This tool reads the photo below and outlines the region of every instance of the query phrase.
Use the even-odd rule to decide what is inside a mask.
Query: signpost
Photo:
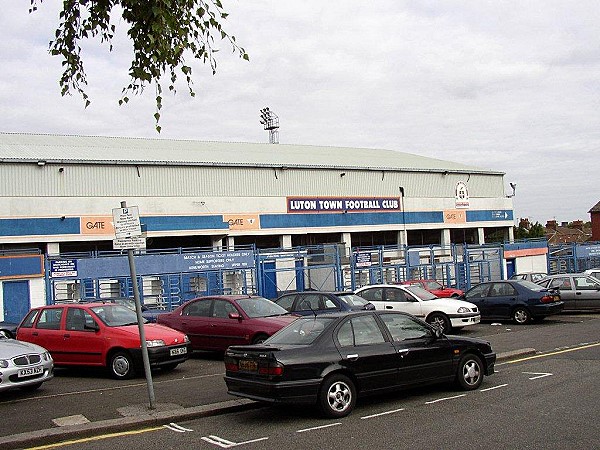
[[[137,207],[127,207],[125,201],[121,201],[121,208],[117,208],[113,209],[113,214],[115,233],[114,248],[127,249],[131,277],[141,346],[144,369],[148,387],[150,409],[154,409],[155,398],[149,360],[142,315],[138,284],[133,254],[133,249],[145,248],[145,239],[142,235],[142,231],[139,216],[139,212]]]

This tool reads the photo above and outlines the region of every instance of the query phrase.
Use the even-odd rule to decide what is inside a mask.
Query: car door
[[[447,339],[443,337],[436,337],[431,328],[408,316],[401,314],[388,314],[382,313],[379,317],[388,329],[399,357],[398,362],[398,384],[406,386],[448,379],[453,376],[452,360],[453,356],[451,347]]]
[[[202,300],[191,301],[182,309],[182,313],[178,320],[178,324],[176,328],[187,335],[194,349],[203,349],[210,348],[208,337],[210,334],[210,315],[212,303],[212,299],[200,299]]]
[[[68,360],[63,341],[64,328],[63,330],[64,307],[46,307],[41,310],[31,331],[32,342],[46,348],[51,354],[56,364],[60,365]]]
[[[563,276],[558,276],[551,279],[547,287],[550,288],[554,288],[558,289],[562,300],[565,304],[564,309],[576,309],[576,298],[575,291],[573,287],[573,283],[571,277],[567,275]]]
[[[575,308],[583,310],[590,309],[600,309],[600,282],[597,282],[594,278],[587,276],[573,276],[573,284],[575,291]]]
[[[252,335],[251,330],[246,326],[248,321],[253,319],[241,320],[229,317],[230,313],[241,315],[235,306],[225,299],[214,299],[212,303],[212,307],[209,320],[208,333],[206,337],[206,344],[209,348],[218,349],[225,349],[231,345],[241,345],[250,343],[248,337]]]
[[[398,356],[395,346],[385,336],[374,315],[370,314],[350,317],[343,321],[336,331],[336,341],[342,360],[341,364],[353,373],[361,387],[361,391],[375,391],[396,386],[398,379],[397,375],[398,369]]]
[[[492,318],[493,302],[488,301],[488,293],[490,289],[491,283],[483,283],[474,287],[465,293],[464,296],[466,301],[475,304],[478,308],[480,312],[482,319]]]
[[[73,306],[67,308],[66,314],[65,327],[63,331],[63,342],[65,363],[73,364],[98,365],[104,365],[104,359],[106,340],[111,338],[106,335],[108,327],[102,326],[93,318],[91,314],[81,307]]]
[[[503,318],[510,318],[513,306],[517,303],[517,299],[518,293],[514,287],[509,283],[505,282],[495,282],[492,283],[487,296],[486,301],[490,317]]]

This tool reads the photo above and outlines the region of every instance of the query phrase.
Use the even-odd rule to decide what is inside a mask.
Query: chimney
[[[584,224],[582,220],[576,220],[571,223],[571,228],[573,228],[583,232]]]
[[[546,224],[546,228],[551,229],[555,231],[557,230],[558,225],[556,220],[548,220]]]
[[[561,226],[564,227],[568,227],[568,222],[564,221],[562,223],[561,221]]]

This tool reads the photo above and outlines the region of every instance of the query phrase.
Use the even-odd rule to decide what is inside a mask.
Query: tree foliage
[[[156,130],[160,132],[159,120],[162,103],[163,84],[167,84],[169,92],[176,93],[175,84],[179,76],[184,76],[191,97],[196,96],[192,86],[192,69],[186,62],[186,55],[198,59],[209,66],[214,76],[217,68],[215,39],[225,40],[242,59],[249,60],[248,56],[244,49],[237,44],[234,36],[227,33],[221,24],[227,17],[220,0],[63,0],[63,8],[59,16],[60,21],[53,40],[49,44],[50,54],[61,58],[64,71],[59,81],[62,96],[69,95],[74,91],[81,95],[86,108],[91,102],[85,91],[87,81],[81,54],[81,43],[84,39],[95,38],[108,45],[110,52],[116,28],[112,20],[114,16],[120,16],[129,28],[127,33],[133,44],[133,59],[129,69],[130,83],[122,89],[119,104],[128,103],[130,94],[141,94],[148,85],[155,86],[156,110],[154,115],[156,122]],[[30,0],[30,13],[37,10],[38,0]]]
[[[526,228],[520,225],[519,227],[514,227],[514,235],[515,239],[528,239],[541,238],[545,237],[545,227],[538,222],[535,223],[528,228]]]

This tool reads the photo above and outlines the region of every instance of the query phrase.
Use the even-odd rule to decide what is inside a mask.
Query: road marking
[[[591,344],[583,345],[563,350],[546,353],[535,355],[514,360],[501,363],[499,364],[511,364],[529,360],[536,359],[559,354],[576,351],[598,346],[600,346],[600,342],[596,342]]]
[[[84,443],[107,439],[117,437],[140,434],[142,433],[160,430],[164,427],[154,427],[152,428],[148,428],[123,432],[119,432],[84,438],[73,440],[64,441],[60,442],[36,447],[31,447],[27,450],[41,450],[62,447],[75,444]]]
[[[404,408],[400,408],[400,409],[393,410],[380,413],[361,417],[361,419],[367,419],[381,416],[391,414],[402,411],[404,411]]]
[[[508,384],[501,384],[503,385],[499,385],[488,388],[482,389],[480,389],[480,392],[484,392],[500,388],[508,386]]]
[[[299,433],[316,430],[327,428],[339,425],[341,425],[341,423],[339,421],[338,423],[334,423],[321,426],[313,427],[305,429],[298,430],[295,432]]]
[[[164,427],[173,431],[179,432],[181,433],[194,431],[191,429],[185,428],[175,423],[170,423],[166,425],[164,425]]]
[[[266,437],[240,442],[238,443],[224,439],[214,435],[211,435],[207,437],[202,437],[201,439],[207,442],[218,446],[222,448],[229,448],[246,444],[251,443],[257,442],[269,439],[270,438]]]
[[[426,402],[424,403],[427,404],[431,404],[443,401],[460,398],[466,396],[466,394],[461,394],[455,396],[443,398],[438,399]]]
[[[550,373],[543,373],[527,372],[523,372],[521,373],[532,375],[536,375],[538,376],[530,377],[529,376],[529,380],[533,380],[546,377],[548,376],[552,376],[554,374]]]

